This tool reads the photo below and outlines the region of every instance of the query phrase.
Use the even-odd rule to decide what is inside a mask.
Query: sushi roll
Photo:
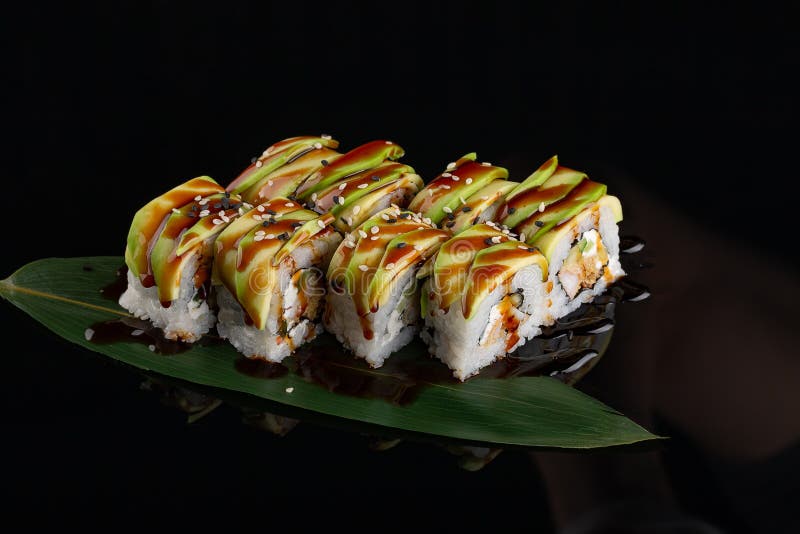
[[[334,254],[328,269],[328,294],[324,322],[326,329],[358,357],[364,359],[373,367],[380,367],[391,354],[412,340],[419,328],[419,291],[416,274],[425,261],[450,237],[448,233],[423,220],[416,214],[391,206],[363,223],[354,231],[347,235]]]
[[[119,304],[138,318],[151,320],[155,326],[162,329],[166,338],[188,342],[195,342],[215,324],[215,316],[208,302],[213,244],[217,235],[247,207],[237,195],[232,195],[210,177],[202,176],[188,181],[151,201],[136,213],[128,234],[125,258],[128,269],[128,288],[120,297]]]
[[[320,331],[319,319],[325,295],[324,270],[342,237],[330,225],[333,217],[302,208],[298,202],[287,198],[276,198],[259,205],[228,226],[219,236],[214,247],[214,280],[219,308],[218,332],[222,338],[228,339],[237,350],[248,357],[280,362],[302,344],[314,338]]]
[[[455,377],[463,381],[494,361],[514,351],[528,340],[541,333],[548,294],[546,287],[548,268],[547,260],[538,250],[516,239],[506,230],[502,230],[494,223],[480,223],[470,227],[448,240],[417,275],[426,278],[421,291],[421,306],[425,327],[421,335],[429,348],[429,352],[451,368]]]
[[[549,302],[546,325],[575,310],[583,303],[592,301],[594,297],[604,292],[607,287],[625,274],[620,264],[618,223],[624,218],[619,198],[607,194],[607,186],[590,180],[586,174],[560,165],[555,155],[506,195],[506,203],[497,220],[519,234],[526,243],[540,249],[549,262],[548,278]]]

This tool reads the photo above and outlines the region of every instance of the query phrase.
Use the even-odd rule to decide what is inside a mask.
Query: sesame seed
[[[432,225],[432,221],[431,219],[427,217],[423,217],[422,220],[425,223],[430,225],[431,223]]]
[[[209,215],[210,215],[210,210],[202,210],[199,214],[200,217],[205,217]]]
[[[275,238],[275,234],[273,234],[269,233],[271,234],[266,234],[265,239],[270,239],[270,240]]]
[[[381,216],[381,218],[387,221],[388,221],[390,217],[386,213],[382,213]]]
[[[259,234],[254,236],[254,240],[255,242],[259,242],[265,239],[265,237],[263,234]]]
[[[413,247],[416,251],[421,252],[423,249],[424,248],[420,245],[413,245]]]
[[[269,209],[267,209],[266,212],[267,213],[274,216],[275,214],[276,216],[277,212],[273,210]]]
[[[181,213],[179,209],[175,208],[172,208],[172,212],[178,214],[180,214]]]
[[[230,218],[229,217],[225,215],[221,215],[221,218],[223,222],[228,223],[230,222]]]
[[[397,222],[397,219],[395,218],[391,218],[387,219],[387,221],[388,223],[393,224]]]
[[[370,237],[370,240],[374,241],[380,238],[378,237],[380,236],[375,235]]]
[[[528,247],[527,247],[523,245],[519,245],[518,248],[519,249],[528,251]]]
[[[298,228],[304,225],[302,223],[298,221],[297,222],[293,222],[289,225],[293,228]]]
[[[367,238],[368,234],[364,231],[360,229],[358,231],[361,238]]]
[[[484,166],[491,166],[491,163],[489,162],[482,162],[481,165]]]
[[[340,205],[344,205],[345,203],[345,198],[342,196],[341,195],[338,199],[338,204]]]
[[[346,246],[349,248],[353,248],[357,245],[352,241],[348,240],[344,242],[345,246]]]
[[[152,344],[148,346],[148,348],[151,352],[155,352],[156,348],[156,346]]]
[[[473,209],[469,206],[463,206],[462,209],[463,212],[468,212],[472,210]]]
[[[484,243],[488,245],[492,245],[493,243],[492,238],[485,238],[484,241]]]
[[[472,178],[467,178],[465,181],[465,183],[469,185],[470,184],[474,181],[473,180]]]
[[[318,197],[317,198],[317,193],[312,193],[311,198],[311,200],[315,202],[316,201]]]
[[[428,189],[428,196],[431,197],[433,196],[433,191],[430,189]]]
[[[502,230],[503,234],[508,235],[510,234],[510,231],[506,228],[505,228]]]
[[[262,223],[262,227],[267,227],[271,225],[273,221],[269,220],[264,220]]]
[[[324,228],[325,227],[325,223],[321,219],[317,219],[317,223],[320,228]]]
[[[524,242],[526,237],[524,233],[520,233],[518,239],[519,237],[519,240]]]
[[[386,142],[385,140],[385,144],[390,145],[394,144],[393,143],[393,142],[387,140]]]
[[[320,162],[322,166],[326,166],[330,163],[326,160],[324,159],[320,161]]]
[[[364,183],[357,186],[358,189],[364,189],[368,187],[368,184]]]
[[[238,208],[238,213],[240,216],[244,214],[245,212],[243,208],[241,207]]]
[[[451,178],[453,181],[458,181],[461,179],[458,176],[454,175],[452,175]]]
[[[332,198],[333,202],[337,204],[338,204],[339,197],[338,195],[334,195]]]
[[[252,217],[253,220],[260,221],[262,220],[262,216],[257,214],[254,214]]]
[[[392,270],[395,268],[395,264],[393,263],[387,263],[385,267],[386,270]]]
[[[327,134],[323,134],[320,136],[322,139],[329,140],[331,139],[331,136]]]
[[[452,213],[452,209],[446,206],[442,208],[445,213]]]
[[[400,218],[407,219],[411,217],[411,214],[409,213],[403,213],[399,215]]]
[[[481,200],[485,201],[489,200],[489,196],[484,195],[484,196],[479,197],[481,198]]]
[[[345,189],[347,185],[347,183],[346,182],[339,185],[338,188],[340,191]]]
[[[401,242],[396,245],[397,248],[403,248],[407,245],[406,244],[405,242]]]
[[[197,195],[194,199],[195,201],[199,201],[203,199],[202,198],[200,195]]]
[[[259,205],[257,208],[258,211],[263,213],[264,212],[266,208],[262,205]]]
[[[491,238],[493,243],[498,244],[496,243],[500,243],[502,239],[501,236],[495,236]]]
[[[375,234],[379,232],[379,228],[376,224],[375,226],[372,226],[370,230],[371,233]]]
[[[355,205],[353,208],[352,213],[353,211],[353,215],[357,215],[361,210],[361,206],[359,205]]]
[[[466,200],[464,198],[460,196],[459,199],[462,204],[466,204]]]
[[[530,252],[536,252],[539,250],[535,247],[529,247],[528,250]]]
[[[446,227],[451,228],[453,228],[455,225],[456,224],[455,221],[450,221],[446,223]]]
[[[295,206],[295,204],[291,202],[287,202],[286,204],[285,202],[285,207],[290,207],[290,208]]]
[[[449,220],[455,220],[455,215],[452,213],[447,213],[447,215],[446,215]]]
[[[441,187],[446,190],[450,190],[451,188],[452,187],[446,184],[443,184]]]
[[[272,180],[268,180],[268,186],[270,186],[270,187],[274,185],[274,181]]]
[[[457,167],[455,162],[451,162],[447,164],[447,170],[451,170]]]
[[[318,142],[317,142],[313,145],[315,149],[322,149],[322,144]]]
[[[285,389],[286,393],[287,393],[291,394],[294,390],[294,388],[292,387],[288,387]]]
[[[362,264],[357,268],[363,272],[367,271],[369,269],[367,265],[363,264]]]
[[[197,203],[201,206],[202,206],[206,205],[209,201],[208,199],[202,199]]]
[[[452,174],[448,172],[445,172],[441,174],[441,176],[447,178],[452,176]]]
[[[259,168],[263,166],[263,162],[261,160],[257,160],[255,164],[256,167]]]
[[[540,228],[544,226],[544,222],[539,220],[538,220],[534,222],[535,225]]]
[[[266,232],[262,230],[259,230],[255,232],[256,237],[257,236],[260,235],[264,235]]]
[[[286,240],[289,238],[289,234],[286,232],[284,232],[276,236],[279,240]]]
[[[370,178],[371,180],[376,182],[381,180],[379,175],[372,175]]]
[[[515,213],[517,211],[516,208],[512,207],[511,206],[508,210],[508,213],[511,214]]]
[[[544,202],[540,202],[538,209],[539,212],[543,212],[545,210],[545,206]]]

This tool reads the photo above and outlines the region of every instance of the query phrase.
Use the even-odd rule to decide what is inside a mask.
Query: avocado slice
[[[184,183],[152,200],[138,211],[134,216],[127,238],[127,244],[125,254],[126,263],[130,271],[142,281],[148,287],[153,285],[152,274],[150,270],[149,252],[154,240],[160,232],[168,217],[172,214],[172,210],[181,208],[191,202],[196,196],[205,197],[225,191],[216,181],[207,176],[200,176]]]
[[[500,216],[501,222],[511,228],[515,227],[542,207],[546,207],[563,198],[574,188],[586,178],[586,174],[566,167],[559,166],[539,188],[530,188],[517,194],[513,199],[507,199],[505,211]]]
[[[514,230],[525,234],[527,243],[536,244],[536,240],[555,226],[570,219],[591,203],[596,201],[606,193],[607,186],[585,178],[581,183],[572,189],[570,193],[557,202],[551,204],[542,212],[536,211],[529,217],[516,226]]]
[[[504,179],[508,177],[508,171],[504,168],[475,162],[476,154],[471,153],[462,157],[455,163],[449,165],[447,170],[435,178],[421,191],[415,197],[409,205],[409,210],[420,213],[438,225],[446,217],[447,213],[451,213],[460,208],[466,199],[496,179]]]
[[[443,221],[443,227],[451,231],[452,233],[457,234],[472,225],[477,223],[483,213],[491,207],[501,202],[504,196],[518,184],[514,182],[499,179],[490,183],[474,194],[466,199],[466,203],[455,210],[451,216],[447,215],[447,220]]]
[[[558,158],[556,154],[546,161],[533,173],[521,183],[518,184],[513,190],[509,192],[506,199],[507,201],[526,191],[537,187],[543,184],[556,170],[558,166]]]
[[[405,154],[402,147],[390,141],[376,140],[362,145],[346,153],[330,164],[320,169],[309,177],[297,190],[296,194],[299,199],[307,201],[313,193],[318,193],[333,184],[348,176],[377,166],[386,160],[395,160],[400,158]]]
[[[285,197],[293,195],[306,178],[318,170],[341,157],[340,152],[324,147],[320,149],[308,150],[262,177],[242,193],[242,197],[249,202],[256,203],[278,197]]]
[[[273,265],[277,266],[282,261],[301,245],[309,240],[316,235],[324,231],[333,232],[330,226],[334,219],[331,214],[317,215],[308,209],[303,212],[293,212],[292,217],[298,221],[306,220],[302,225],[298,227],[286,242],[276,254],[273,260]]]
[[[464,317],[468,320],[473,317],[482,301],[500,284],[516,274],[519,270],[529,265],[539,265],[542,275],[542,281],[547,280],[548,270],[548,263],[544,256],[534,248],[526,248],[519,240],[509,240],[482,250],[475,257],[468,274],[466,287],[462,297],[462,310]]]
[[[299,136],[283,140],[267,148],[258,159],[249,166],[235,179],[227,186],[226,190],[233,193],[242,193],[273,171],[300,156],[316,149],[320,150],[324,147],[332,149],[338,148],[339,142],[327,136],[314,137],[310,136]]]
[[[536,239],[532,244],[539,248],[546,258],[551,259],[555,246],[563,240],[564,236],[568,235],[574,230],[573,225],[567,224],[562,224],[551,229]],[[615,222],[619,223],[623,218],[623,214],[621,204],[617,197],[610,195],[605,195],[598,199],[594,205],[590,204],[583,209],[585,210],[607,208],[614,214]],[[569,220],[575,220],[580,213],[574,217]]]
[[[416,262],[424,261],[435,253],[439,246],[447,240],[450,236],[447,232],[432,228],[425,228],[411,231],[397,236],[388,243],[369,286],[367,297],[369,309],[374,313],[385,304],[400,273]],[[402,243],[403,247],[397,247]]]
[[[492,238],[504,238],[502,232],[486,224],[479,224],[470,227],[453,237],[440,247],[433,266],[432,287],[438,296],[440,309],[447,311],[454,302],[460,299],[467,282],[469,267],[478,253],[492,244]]]
[[[414,169],[408,165],[389,161],[384,161],[375,167],[361,171],[330,185],[316,193],[312,197],[315,211],[322,213],[333,210],[337,215],[345,207],[372,191],[397,179],[404,174],[414,173]]]

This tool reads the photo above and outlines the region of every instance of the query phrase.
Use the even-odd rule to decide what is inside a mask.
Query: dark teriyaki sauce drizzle
[[[128,284],[127,279],[127,274],[128,270],[127,266],[121,266],[115,273],[115,279],[109,284],[101,289],[100,291],[104,298],[118,302],[120,298],[127,288]]]

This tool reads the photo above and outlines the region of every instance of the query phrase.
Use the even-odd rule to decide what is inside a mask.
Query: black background
[[[336,2],[321,6],[297,2],[226,5],[197,2],[185,5],[145,2],[86,5],[30,3],[4,15],[4,129],[2,181],[7,191],[2,276],[38,257],[122,254],[130,217],[144,202],[187,178],[206,173],[225,184],[271,143],[287,136],[330,133],[347,149],[375,138],[390,138],[406,148],[406,160],[426,179],[463,153],[477,150],[481,159],[507,165],[519,181],[554,152],[566,163],[614,186],[613,168],[635,179],[702,224],[741,239],[746,251],[790,258],[782,232],[765,230],[790,219],[798,192],[795,165],[799,47],[796,10],[784,6],[735,9],[723,2],[691,6],[614,3],[610,6],[567,1],[535,6],[493,3],[477,11],[459,2],[359,6]],[[87,521],[108,510],[125,522],[175,520],[202,524],[217,511],[238,522],[255,517],[356,526],[360,509],[374,505],[402,524],[417,525],[421,511],[399,503],[409,498],[438,510],[436,525],[470,526],[484,520],[499,527],[548,524],[545,497],[527,456],[509,452],[477,475],[460,471],[447,453],[424,445],[406,444],[386,453],[370,453],[359,436],[305,424],[282,440],[240,425],[235,410],[224,408],[193,426],[138,387],[139,376],[61,342],[14,308],[2,305],[5,371],[3,436],[8,447],[3,478],[6,505],[34,521],[79,517]],[[462,498],[463,515],[436,501],[449,494]],[[290,513],[276,503],[288,499],[304,511]],[[314,512],[344,498],[340,511]]]

